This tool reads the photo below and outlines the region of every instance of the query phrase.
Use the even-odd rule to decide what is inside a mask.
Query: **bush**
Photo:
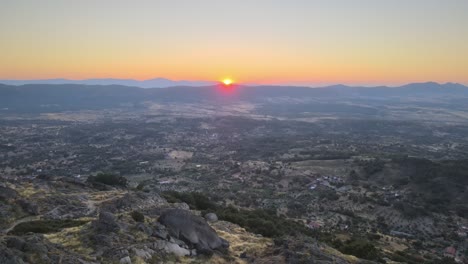
[[[371,260],[378,260],[380,257],[380,253],[378,249],[376,248],[372,242],[366,239],[362,238],[353,238],[349,240],[348,240],[344,243],[340,245],[337,245],[339,250],[343,253],[353,255],[360,258]]]
[[[320,192],[319,191],[319,195],[320,199],[326,199],[330,201],[334,201],[338,200],[340,196],[333,190],[327,189]]]
[[[208,197],[200,193],[196,192],[184,193],[173,191],[167,191],[162,193],[162,195],[169,203],[184,202],[188,204],[191,209],[198,210],[216,210],[217,206],[214,202],[210,201]]]
[[[141,213],[137,211],[132,211],[131,213],[131,217],[137,222],[144,222],[145,218],[145,216]]]
[[[87,180],[88,182],[93,183],[100,183],[113,186],[127,187],[128,183],[127,179],[125,177],[109,173],[99,173],[95,176],[89,176]]]
[[[73,227],[80,226],[88,222],[89,221],[79,220],[36,220],[38,221],[33,221],[21,223],[15,226],[14,229],[9,232],[9,234],[18,235],[23,235],[30,232],[35,233],[50,233],[59,232],[61,229]]]

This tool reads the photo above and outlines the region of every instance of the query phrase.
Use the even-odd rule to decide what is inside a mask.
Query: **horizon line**
[[[115,83],[103,84],[91,84],[69,83],[53,83],[48,85],[63,85],[67,84],[72,85],[99,86],[107,86],[114,85],[132,87],[136,87],[146,89],[158,88],[160,89],[178,87],[208,87],[222,84],[221,81],[188,80],[175,80],[162,77],[156,77],[149,79],[142,80],[132,79],[108,78],[71,79],[63,78],[39,79],[0,79],[0,84],[13,86],[34,85],[46,85],[49,83],[30,83],[18,84],[2,83],[5,82],[32,82],[36,81],[40,82],[53,81],[61,81],[59,80],[75,82],[98,80],[116,80],[127,81],[142,82],[156,80],[160,79],[161,80],[173,82],[205,82],[205,85],[180,85],[174,84],[173,86],[155,87],[142,87]],[[322,88],[338,86],[343,86],[353,88],[361,87],[372,88],[381,87],[396,88],[416,84],[429,84],[446,85],[450,84],[455,85],[460,85],[468,88],[468,84],[456,82],[421,81],[419,82],[411,82],[399,84],[355,84],[335,83],[309,84],[303,84],[293,83],[289,84],[281,83],[269,83],[265,84],[257,83],[233,83],[234,86],[255,87],[265,87],[269,86],[284,87]]]

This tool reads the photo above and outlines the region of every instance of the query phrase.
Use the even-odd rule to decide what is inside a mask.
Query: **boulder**
[[[190,250],[183,248],[178,245],[167,241],[159,240],[155,242],[153,246],[154,248],[160,250],[164,250],[166,253],[173,254],[177,256],[190,256],[192,252]]]
[[[132,262],[129,256],[127,256],[122,258],[121,258],[119,262],[121,264],[132,264]]]
[[[142,249],[133,248],[135,255],[145,260],[149,260],[151,259],[153,254],[155,254],[155,252],[151,249],[146,248]]]
[[[214,213],[207,213],[205,216],[206,221],[211,222],[217,222],[218,220],[218,218],[216,214]]]
[[[164,212],[160,217],[158,221],[162,224],[166,226],[168,232],[171,237],[182,240],[191,248],[195,248],[200,253],[211,254],[215,250],[229,247],[229,243],[225,240],[219,237],[214,229],[210,227],[203,217],[194,215],[189,211],[178,209],[171,209]]]
[[[101,212],[99,215],[98,219],[93,223],[95,228],[99,231],[102,232],[116,232],[120,230],[120,227],[117,221],[115,216],[112,213],[108,212]]]

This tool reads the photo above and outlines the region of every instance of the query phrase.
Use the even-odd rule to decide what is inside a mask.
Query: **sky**
[[[0,79],[37,79],[60,78],[76,79],[99,78],[130,78],[140,80],[161,77],[177,80],[202,80],[213,81],[230,78],[239,83],[278,84],[335,84],[388,85],[431,81],[468,83],[468,0],[462,0],[221,0],[40,0],[0,0]]]

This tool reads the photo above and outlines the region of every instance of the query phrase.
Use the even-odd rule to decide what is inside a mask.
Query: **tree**
[[[99,173],[95,176],[89,176],[87,180],[88,182],[93,183],[100,183],[113,186],[127,187],[128,183],[127,179],[125,177],[109,173]]]

